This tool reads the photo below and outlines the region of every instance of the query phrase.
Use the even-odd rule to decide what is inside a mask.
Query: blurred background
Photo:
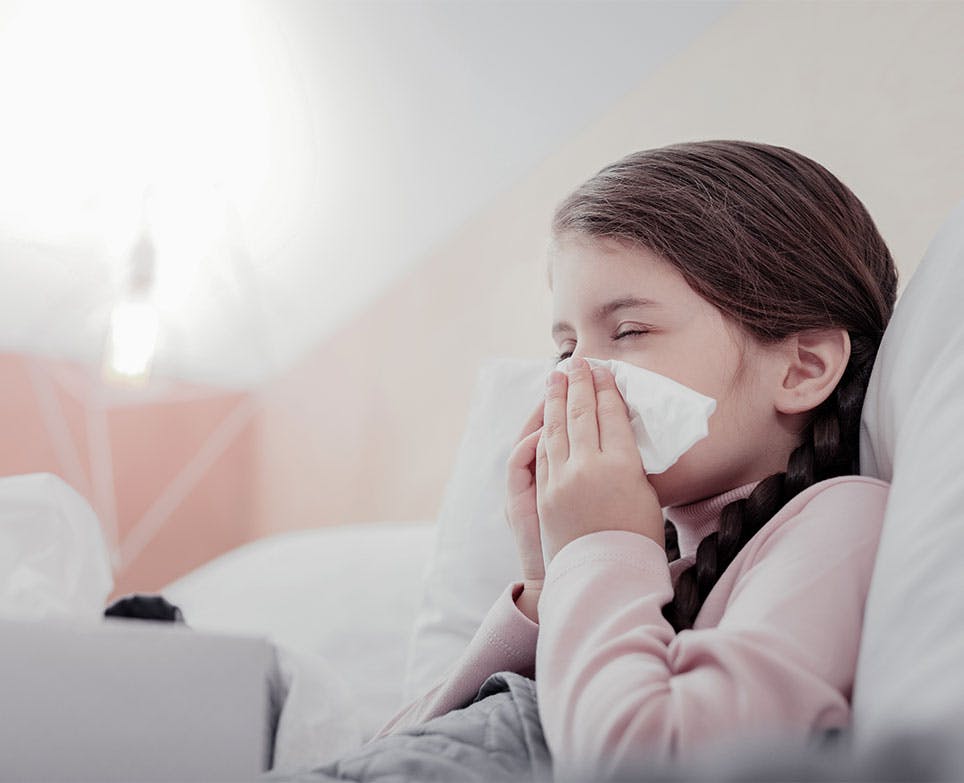
[[[114,558],[116,593],[152,591],[238,544],[292,529],[366,522],[433,520],[458,446],[479,363],[489,357],[549,357],[551,304],[545,278],[547,228],[553,208],[576,184],[629,151],[689,140],[739,137],[793,147],[828,166],[866,202],[897,260],[905,284],[936,228],[964,190],[964,2],[946,1],[622,2],[559,1],[341,2],[318,0],[0,2],[0,476],[48,470],[87,496],[101,520]]]

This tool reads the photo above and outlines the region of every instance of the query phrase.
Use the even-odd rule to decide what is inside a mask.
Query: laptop
[[[265,639],[197,632],[178,624],[122,619],[93,622],[0,620],[0,702],[4,715],[0,723],[0,781],[27,783],[54,781],[142,782],[179,781],[255,781],[270,764],[271,734],[268,715],[268,677],[275,655]]]

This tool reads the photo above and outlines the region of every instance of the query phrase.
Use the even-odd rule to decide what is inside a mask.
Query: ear
[[[848,364],[851,348],[849,335],[844,328],[813,330],[792,335],[784,341],[781,385],[776,389],[775,406],[780,413],[791,414],[801,413],[814,409],[830,396],[836,387]]]

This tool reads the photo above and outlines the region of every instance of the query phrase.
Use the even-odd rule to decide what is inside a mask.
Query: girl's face
[[[773,400],[774,384],[781,384],[785,367],[778,352],[749,337],[692,289],[674,267],[649,250],[610,240],[568,235],[556,241],[550,256],[551,289],[553,294],[553,338],[563,359],[568,355],[625,361],[670,378],[716,400],[717,408],[709,420],[709,433],[666,472],[648,477],[664,507],[693,502],[785,470],[790,452],[797,444],[799,422],[777,412]]]

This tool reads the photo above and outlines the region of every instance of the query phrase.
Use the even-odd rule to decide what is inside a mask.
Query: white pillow
[[[556,363],[550,359],[492,359],[480,364],[468,420],[439,512],[434,547],[423,574],[423,592],[409,644],[403,693],[405,703],[424,693],[460,655],[480,625],[490,607],[510,582],[521,579],[520,563],[505,516],[506,462],[521,428],[544,395],[546,375]]]
[[[339,722],[347,724],[357,718],[363,738],[371,737],[397,709],[401,698],[406,646],[417,609],[418,585],[434,534],[433,525],[426,522],[400,522],[383,521],[287,532],[254,541],[214,559],[160,591],[165,597],[181,608],[188,626],[205,631],[263,635],[285,649],[330,664],[319,674],[329,681],[343,679],[345,687],[316,691],[323,712],[315,716],[324,721],[333,714],[330,701],[344,707],[339,691],[351,694],[350,708],[343,709]],[[340,738],[333,732],[317,750],[326,753]]]
[[[877,561],[868,598],[854,697],[854,730],[858,743],[872,743],[893,732],[908,729],[925,730],[942,725],[964,726],[964,680],[959,675],[964,657],[964,493],[964,241],[964,201],[950,215],[900,298],[883,340],[870,381],[861,424],[861,471],[892,482]]]

